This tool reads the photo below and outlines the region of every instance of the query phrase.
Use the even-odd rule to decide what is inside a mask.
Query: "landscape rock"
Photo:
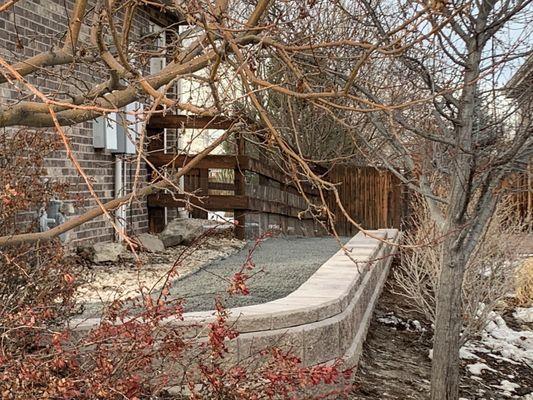
[[[165,247],[172,247],[181,244],[187,245],[191,243],[205,232],[214,222],[208,220],[188,218],[176,218],[167,224],[163,232],[158,235]]]
[[[92,260],[94,263],[113,262],[117,262],[120,256],[124,249],[122,243],[96,243],[96,244],[89,246],[88,249],[92,254]]]
[[[164,234],[163,233],[159,234],[159,238],[163,243],[166,248],[174,247],[181,244],[183,241],[183,236],[179,234],[173,234],[168,232]]]
[[[135,259],[135,254],[132,252],[127,248],[126,247],[122,253],[121,253],[119,257],[120,261],[127,262],[134,262],[136,258]]]
[[[138,235],[138,239],[143,249],[146,251],[154,253],[161,252],[165,250],[165,246],[163,241],[155,235],[145,233]]]
[[[166,275],[186,248],[183,245],[167,249],[163,252],[152,253],[148,252],[139,252],[135,255],[124,246],[118,262],[97,264],[92,262],[92,254],[89,259],[91,263],[84,281],[77,291],[76,296],[77,301],[85,304],[85,311],[90,315],[100,309],[98,305],[102,302],[110,302],[119,298],[134,297],[139,295],[139,285],[157,290],[161,289],[165,281],[160,278]],[[177,274],[172,280],[184,277],[197,271],[208,263],[226,257],[239,251],[244,246],[245,242],[233,238],[221,237],[211,237],[201,244],[199,251],[190,252],[186,263],[178,267]],[[141,264],[143,268],[137,268],[137,261]]]

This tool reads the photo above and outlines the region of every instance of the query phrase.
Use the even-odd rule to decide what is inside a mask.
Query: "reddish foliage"
[[[244,362],[235,362],[230,351],[230,343],[239,336],[229,321],[228,312],[220,301],[215,301],[216,319],[208,326],[205,339],[197,339],[194,334],[198,327],[181,325],[183,313],[183,302],[171,297],[171,281],[188,255],[200,246],[194,242],[179,258],[163,280],[165,284],[157,296],[141,287],[139,297],[115,302],[106,307],[99,324],[89,331],[82,331],[69,324],[69,318],[75,310],[73,297],[78,281],[74,260],[65,256],[58,241],[49,244],[1,254],[6,261],[3,276],[11,283],[2,287],[3,304],[0,313],[0,392],[3,399],[149,399],[164,398],[167,387],[172,387],[194,399],[237,399],[304,398],[339,397],[340,390],[333,390],[326,394],[310,395],[306,392],[324,384],[337,385],[345,379],[340,365],[303,367],[300,359],[281,349],[265,349]],[[228,292],[232,294],[248,294],[247,280],[254,274],[253,252],[266,237],[262,237],[255,243],[239,271],[230,280]],[[2,202],[11,204],[19,193],[10,189],[3,192]]]

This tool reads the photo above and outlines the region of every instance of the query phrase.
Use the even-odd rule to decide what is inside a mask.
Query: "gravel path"
[[[215,295],[220,295],[227,307],[234,307],[262,303],[286,296],[302,284],[328,259],[339,249],[339,244],[335,239],[327,237],[320,238],[276,238],[267,240],[254,252],[253,259],[256,266],[250,274],[254,274],[247,282],[251,294],[245,296],[234,296],[229,299],[225,292],[229,285],[229,278],[240,269],[246,259],[250,247],[250,243],[241,251],[224,259],[213,262],[195,273],[175,282],[172,293],[186,300],[185,309],[191,311],[209,310],[213,308]],[[349,239],[341,238],[344,243]]]

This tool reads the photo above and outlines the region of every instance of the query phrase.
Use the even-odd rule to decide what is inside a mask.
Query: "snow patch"
[[[499,353],[503,356],[517,362],[522,362],[533,368],[533,332],[529,331],[515,331],[507,326],[502,317],[495,312],[491,312],[489,316],[491,320],[483,332],[481,341],[485,347]]]
[[[521,363],[533,368],[533,332],[529,331],[516,331],[508,327],[503,318],[493,310],[489,315],[489,320],[481,334],[481,339],[476,341],[472,341],[462,348],[464,354],[473,353],[484,353],[493,358],[503,360],[514,364]]]
[[[515,393],[516,389],[520,388],[520,385],[514,383],[507,380],[502,380],[499,386],[497,385],[493,385],[491,386],[502,391],[504,396],[511,396],[514,391]]]
[[[496,373],[497,371],[493,369],[487,365],[481,362],[476,363],[468,365],[467,368],[471,374],[478,376],[481,375],[482,371],[485,370],[491,371]]]
[[[464,360],[473,360],[466,368],[470,374],[470,378],[475,380],[482,381],[486,380],[482,377],[484,371],[489,371],[500,375],[501,380],[499,385],[492,385],[492,387],[498,390],[501,394],[502,398],[509,397],[526,400],[533,400],[533,393],[518,397],[516,392],[521,386],[511,381],[516,378],[514,374],[508,375],[499,372],[485,363],[490,358],[497,360],[498,363],[502,361],[514,365],[525,365],[533,368],[533,332],[529,330],[516,331],[508,327],[504,319],[497,312],[493,311],[488,314],[488,321],[483,331],[479,340],[473,340],[464,345],[460,350],[460,358]],[[518,321],[517,315],[528,315],[524,310],[531,310],[529,309],[518,309],[515,313],[515,317]]]
[[[533,307],[528,307],[530,308],[516,308],[513,314],[514,318],[519,322],[524,324],[527,323],[533,323]]]
[[[518,365],[521,363],[514,361],[510,359],[496,354],[489,353],[486,355],[497,360],[503,361],[511,364]]]
[[[477,360],[481,358],[477,356],[477,355],[467,349],[466,346],[461,347],[459,353],[460,354],[460,358],[466,360]]]
[[[413,320],[409,319],[405,320],[401,318],[396,316],[392,311],[381,316],[377,317],[377,321],[385,325],[390,326],[399,331],[419,332],[421,333],[427,331],[418,320]]]

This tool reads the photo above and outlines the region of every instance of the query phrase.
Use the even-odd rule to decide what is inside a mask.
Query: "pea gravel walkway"
[[[286,296],[297,288],[303,283],[326,261],[339,249],[339,244],[335,239],[328,237],[320,238],[276,238],[265,240],[254,253],[253,260],[256,266],[249,274],[254,274],[247,282],[251,294],[245,296],[233,296],[229,299],[226,291],[229,285],[229,280],[241,267],[245,261],[251,245],[249,244],[239,252],[224,259],[213,262],[195,273],[175,282],[171,294],[186,300],[185,307],[186,311],[197,311],[213,309],[215,296],[219,295],[224,301],[225,307],[235,307],[261,303],[277,299]],[[340,238],[344,244],[350,238]]]

